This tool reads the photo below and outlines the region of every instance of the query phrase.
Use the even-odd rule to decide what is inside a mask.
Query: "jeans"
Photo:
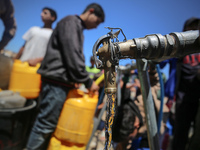
[[[26,145],[27,150],[43,150],[47,149],[51,135],[54,131],[56,127],[59,117],[68,93],[70,89],[70,88],[65,87],[57,85],[55,85],[43,82],[42,85],[41,97],[40,108],[39,112],[37,116],[31,132],[28,140],[27,147]]]

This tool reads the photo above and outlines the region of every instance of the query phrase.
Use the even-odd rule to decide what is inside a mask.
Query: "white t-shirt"
[[[24,50],[20,59],[22,61],[27,61],[28,59],[32,59],[37,58],[44,57],[46,52],[48,42],[51,35],[53,31],[54,30],[50,29],[38,27],[34,26],[36,27],[31,27],[22,37],[26,42],[24,49]]]

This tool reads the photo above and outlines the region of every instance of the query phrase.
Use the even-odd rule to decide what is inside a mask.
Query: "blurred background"
[[[98,3],[102,6],[104,10],[106,15],[105,22],[98,27],[98,29],[90,30],[92,31],[86,30],[84,31],[85,37],[84,48],[84,52],[86,61],[86,65],[90,65],[90,56],[92,56],[92,49],[94,44],[99,37],[108,33],[110,31],[103,27],[117,27],[121,28],[128,39],[143,37],[148,34],[159,33],[163,35],[173,32],[181,32],[183,27],[184,22],[191,17],[200,17],[200,0],[142,0],[103,0],[100,1],[96,0],[91,1],[91,0],[40,0],[12,0],[14,6],[15,12],[15,16],[17,24],[17,30],[15,36],[4,49],[17,53],[22,45],[24,44],[24,39],[23,41],[22,36],[31,26],[43,26],[40,15],[43,7],[49,7],[54,9],[57,13],[58,17],[56,21],[53,25],[54,29],[57,23],[57,22],[67,15],[80,15],[85,7],[90,3],[94,2]],[[120,65],[125,65],[133,61],[129,59],[130,60],[120,60]],[[2,21],[0,21],[0,35],[2,35],[4,27]],[[119,37],[121,42],[123,39],[123,37]],[[164,69],[167,70],[167,67]]]

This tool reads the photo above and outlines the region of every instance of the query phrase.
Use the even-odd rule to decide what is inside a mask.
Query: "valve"
[[[119,39],[118,41],[118,36],[120,32],[121,31],[124,36],[124,40],[122,41],[126,41],[126,38],[123,32],[120,28],[114,28],[106,27],[110,30],[111,30],[109,33],[105,35],[100,37],[95,43],[93,47],[93,55],[95,62],[97,68],[102,68],[104,69],[105,85],[105,93],[110,94],[116,93],[116,74],[115,67],[119,65],[120,53],[119,47],[118,45]],[[101,53],[98,52],[99,48],[103,43],[103,51],[101,51]],[[118,29],[118,31],[114,32],[113,33],[113,29]]]

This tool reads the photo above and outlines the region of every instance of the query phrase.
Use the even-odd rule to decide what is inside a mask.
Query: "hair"
[[[86,12],[90,9],[93,8],[94,9],[94,13],[98,18],[99,16],[102,20],[103,23],[105,19],[105,15],[104,12],[102,8],[99,4],[95,3],[92,3],[88,5],[85,9],[82,14]]]
[[[114,142],[121,142],[125,139],[134,131],[135,127],[134,128],[135,117],[139,117],[138,118],[140,122],[139,126],[141,127],[143,124],[142,115],[141,117],[140,111],[138,107],[134,102],[134,101],[129,98],[127,98],[127,94],[128,96],[130,91],[131,90],[127,89],[126,90],[122,92],[126,93],[124,95],[124,99],[122,95],[122,102],[120,106],[116,108],[116,116],[115,114],[112,130],[112,138]]]
[[[187,31],[189,27],[189,30],[197,30],[199,25],[200,25],[200,19],[195,17],[193,17],[189,18],[189,19],[185,21],[183,29],[183,31]]]
[[[42,10],[46,9],[49,10],[52,17],[55,17],[55,21],[54,19],[55,22],[57,18],[57,14],[56,11],[48,7],[44,7]]]
[[[123,105],[119,107],[118,107],[116,116],[115,116],[113,125],[112,130],[112,140],[115,142],[121,142],[125,139],[131,134],[129,133],[132,133],[134,129],[134,124],[136,115],[133,113],[128,104],[127,105]]]

